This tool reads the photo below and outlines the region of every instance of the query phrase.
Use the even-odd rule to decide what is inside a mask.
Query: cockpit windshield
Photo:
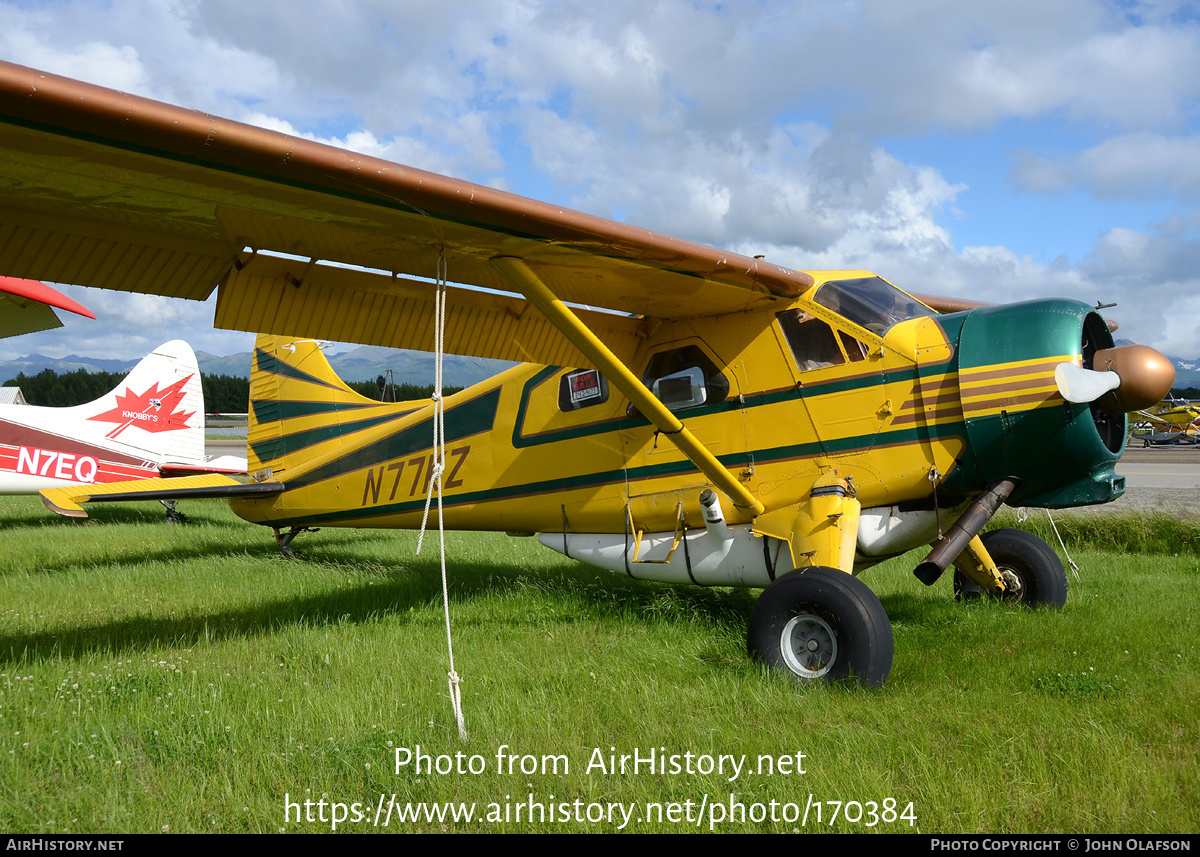
[[[824,284],[816,292],[815,301],[853,322],[881,336],[894,325],[913,318],[935,316],[935,312],[879,277],[868,277],[855,279],[831,281]]]

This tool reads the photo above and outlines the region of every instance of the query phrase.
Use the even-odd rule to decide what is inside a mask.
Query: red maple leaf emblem
[[[105,435],[109,438],[114,438],[131,426],[152,433],[180,430],[187,427],[187,421],[196,413],[175,410],[184,397],[183,387],[192,376],[192,374],[160,390],[156,383],[143,394],[135,394],[127,387],[125,393],[117,393],[117,407],[87,419],[115,423],[116,427]]]

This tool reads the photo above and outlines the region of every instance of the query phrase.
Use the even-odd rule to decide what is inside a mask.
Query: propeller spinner
[[[1116,415],[1141,409],[1159,402],[1169,393],[1175,377],[1175,370],[1170,361],[1157,351],[1147,346],[1134,344],[1098,350],[1093,357],[1094,370],[1085,369],[1073,364],[1063,363],[1056,366],[1055,377],[1056,385],[1063,398],[1074,403],[1096,402],[1099,407],[1109,413]]]

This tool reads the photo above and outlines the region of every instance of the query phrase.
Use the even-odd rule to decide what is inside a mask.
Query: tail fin
[[[142,360],[113,391],[88,404],[64,408],[11,405],[0,406],[0,493],[26,493],[61,484],[98,483],[158,476],[170,462],[182,465],[186,469],[211,469],[204,456],[204,406],[199,373],[193,351],[184,341],[167,342]]]
[[[199,370],[193,349],[181,339],[162,344],[140,361],[114,390],[93,402],[71,408],[40,409],[58,424],[61,432],[97,446],[138,456],[160,465],[166,461],[204,462],[204,403]]]
[[[249,472],[258,480],[284,478],[287,470],[341,443],[345,434],[381,424],[430,405],[429,399],[397,403],[381,403],[354,392],[335,373],[315,341],[260,333],[256,341],[251,377],[247,459]]]

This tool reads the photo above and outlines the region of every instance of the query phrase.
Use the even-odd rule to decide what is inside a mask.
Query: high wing
[[[31,280],[0,276],[0,339],[59,327],[63,325],[52,308],[64,309],[94,319],[94,314],[84,306],[43,283]]]
[[[473,184],[6,63],[0,67],[0,270],[55,281],[204,300],[219,282],[217,326],[428,350],[433,349],[431,280],[439,275],[440,258],[448,281],[476,288],[450,290],[446,350],[464,354],[558,364],[585,363],[567,340],[521,298],[476,290],[514,291],[493,261],[497,256],[519,258],[562,302],[613,311],[578,315],[623,360],[631,356],[642,324],[764,307],[798,295],[813,283],[804,273]]]

